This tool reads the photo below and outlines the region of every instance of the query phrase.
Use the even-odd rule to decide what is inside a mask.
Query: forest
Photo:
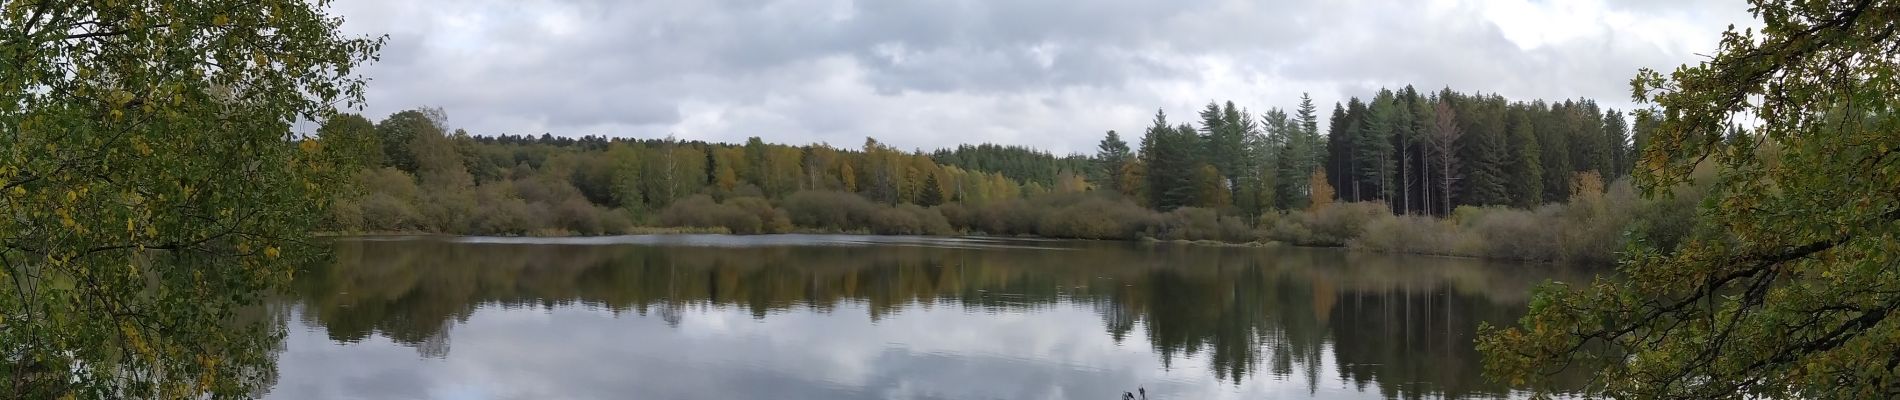
[[[1276,108],[1257,113],[1230,102],[1211,102],[1192,120],[1174,120],[1162,109],[1138,138],[1107,131],[1095,154],[1061,156],[1026,147],[983,144],[931,151],[899,149],[870,138],[856,148],[768,143],[756,136],[741,144],[665,139],[497,135],[485,136],[449,129],[445,111],[427,108],[398,112],[376,123],[356,114],[339,114],[321,124],[316,141],[356,177],[352,190],[330,209],[326,230],[338,232],[422,232],[487,235],[593,235],[653,232],[948,234],[1030,235],[1043,237],[1122,240],[1271,241],[1314,246],[1351,246],[1372,250],[1533,260],[1611,261],[1630,230],[1656,242],[1673,243],[1689,230],[1694,195],[1655,201],[1638,200],[1626,180],[1654,118],[1646,109],[1631,113],[1602,109],[1590,100],[1512,101],[1495,94],[1422,93],[1409,86],[1335,104],[1322,134],[1318,107],[1305,95],[1291,112]]]

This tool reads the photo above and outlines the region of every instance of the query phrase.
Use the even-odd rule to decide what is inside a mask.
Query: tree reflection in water
[[[1472,341],[1478,322],[1507,323],[1523,313],[1530,288],[1546,279],[1578,281],[1585,271],[1546,265],[1487,265],[1473,260],[1349,253],[1340,250],[1223,248],[1083,242],[1037,242],[1052,249],[925,245],[713,247],[622,245],[475,244],[433,239],[387,241],[339,240],[333,260],[301,272],[293,292],[307,324],[323,328],[331,340],[348,343],[379,335],[413,348],[424,357],[446,357],[451,349],[450,331],[481,307],[527,308],[587,307],[661,318],[676,327],[693,309],[711,307],[743,309],[759,320],[784,312],[831,313],[844,303],[868,310],[873,321],[908,308],[953,305],[977,313],[1016,313],[1054,307],[1085,307],[1099,313],[1107,335],[1122,343],[1138,328],[1164,365],[1201,355],[1221,380],[1235,383],[1264,373],[1276,379],[1303,380],[1311,392],[1328,373],[1365,391],[1371,386],[1392,397],[1504,395],[1507,389],[1482,378]]]

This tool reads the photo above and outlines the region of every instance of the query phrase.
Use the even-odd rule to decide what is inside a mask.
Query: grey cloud
[[[1362,0],[1327,2],[1216,0],[1157,1],[971,0],[905,1],[799,0],[644,1],[341,0],[336,11],[348,19],[345,30],[392,34],[382,62],[369,68],[372,117],[416,106],[444,106],[455,124],[478,134],[521,133],[654,137],[675,133],[687,138],[735,141],[751,135],[788,143],[826,142],[853,147],[870,135],[905,148],[934,148],[977,140],[1030,145],[1062,152],[1086,150],[1103,130],[1138,130],[1155,107],[1190,107],[1222,95],[1258,110],[1294,105],[1299,91],[1311,91],[1322,105],[1381,86],[1411,84],[1551,98],[1627,97],[1622,88],[1634,67],[1689,61],[1688,50],[1626,38],[1614,30],[1531,49],[1520,49],[1469,3],[1435,14],[1422,2]],[[1609,9],[1675,16],[1712,37],[1735,14],[1608,0]]]

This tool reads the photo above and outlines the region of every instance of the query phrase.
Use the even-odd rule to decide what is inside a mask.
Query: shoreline
[[[967,233],[947,236],[878,234],[865,231],[835,231],[800,229],[782,233],[760,234],[734,234],[724,229],[714,228],[682,228],[642,227],[626,233],[610,235],[542,234],[516,235],[478,235],[415,231],[340,232],[333,231],[313,232],[313,236],[323,238],[377,237],[382,236],[457,237],[546,238],[595,238],[625,236],[711,235],[748,236],[797,235],[849,235],[903,237],[963,237],[1101,242],[1119,242],[1143,245],[1163,245],[1217,248],[1252,248],[1256,249],[1279,248],[1338,249],[1358,253],[1396,255],[1507,262],[1542,265],[1559,264],[1570,264],[1562,261],[1540,260],[1528,260],[1414,252],[1398,252],[1374,250],[1350,246],[1308,246],[1279,241],[1226,242],[1209,240],[1165,240],[1148,237],[1115,240],[1014,235],[994,235],[983,233]]]

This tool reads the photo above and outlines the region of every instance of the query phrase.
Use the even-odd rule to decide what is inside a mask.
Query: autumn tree
[[[1452,194],[1456,184],[1459,180],[1458,144],[1464,132],[1456,123],[1456,112],[1446,98],[1433,103],[1432,123],[1430,133],[1426,140],[1431,160],[1426,164],[1434,166],[1430,172],[1437,174],[1434,183],[1438,188],[1441,197],[1438,202],[1443,208],[1442,212],[1435,210],[1427,210],[1442,215],[1449,215],[1454,206]],[[1432,200],[1427,196],[1426,204],[1431,204]]]
[[[317,140],[290,133],[292,122],[328,120],[337,105],[360,105],[364,80],[354,73],[356,65],[374,57],[382,39],[344,37],[322,2],[262,1],[138,2],[16,1],[0,11],[0,148],[0,286],[0,398],[248,398],[268,382],[279,329],[264,318],[243,319],[294,271],[296,256],[330,200],[330,188],[347,184]]]
[[[1309,177],[1308,181],[1311,186],[1310,196],[1308,209],[1315,210],[1322,209],[1328,206],[1333,202],[1335,197],[1333,188],[1329,182],[1331,182],[1327,176],[1325,170],[1316,168]]]
[[[1620,398],[1892,398],[1900,395],[1900,309],[1900,254],[1893,245],[1900,242],[1900,150],[1900,120],[1894,117],[1900,96],[1894,20],[1900,19],[1900,3],[1875,1],[1753,1],[1752,11],[1765,25],[1759,30],[1728,30],[1712,59],[1664,73],[1643,69],[1632,81],[1637,99],[1660,107],[1649,131],[1646,113],[1638,113],[1640,159],[1634,175],[1646,195],[1666,196],[1702,165],[1715,165],[1713,178],[1697,180],[1709,190],[1702,214],[1718,231],[1692,237],[1671,251],[1639,247],[1625,258],[1618,275],[1577,287],[1555,286],[1540,290],[1519,327],[1489,330],[1480,341],[1488,374],[1518,384],[1539,384],[1557,371],[1571,369],[1594,375],[1589,392]],[[1725,139],[1726,125],[1740,115],[1760,123],[1738,140]]]

